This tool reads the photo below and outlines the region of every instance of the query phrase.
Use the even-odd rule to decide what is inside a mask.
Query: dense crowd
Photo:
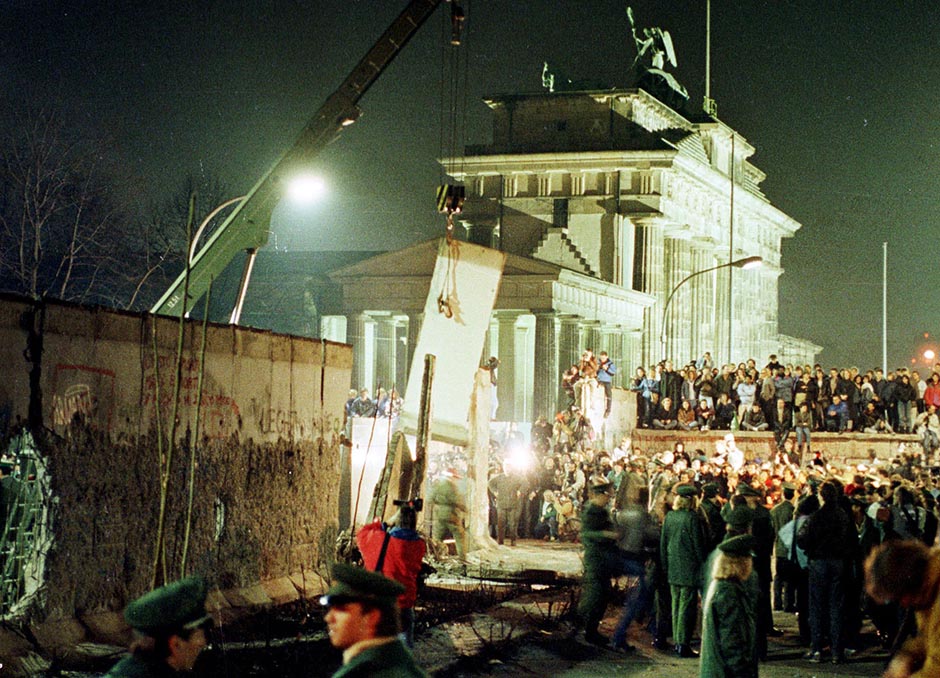
[[[879,604],[864,593],[863,562],[879,543],[912,539],[932,547],[937,540],[939,481],[935,459],[940,380],[936,371],[924,382],[915,371],[901,369],[884,376],[880,369],[859,375],[857,370],[775,364],[775,356],[759,371],[750,360],[738,366],[711,367],[709,354],[677,371],[667,361],[656,367],[651,378],[641,369],[631,385],[638,397],[638,426],[680,431],[728,430],[710,449],[687,450],[681,441],[670,450],[645,453],[624,437],[612,451],[603,450],[585,408],[577,379],[571,383],[569,406],[551,422],[539,417],[530,432],[535,459],[528,469],[512,451],[521,445],[514,431],[492,444],[491,503],[492,534],[502,543],[520,538],[580,540],[585,543],[585,586],[580,610],[586,639],[627,650],[626,631],[632,621],[646,619],[657,647],[672,646],[681,657],[697,656],[689,641],[720,547],[733,537],[747,534],[754,552],[752,584],[755,590],[755,661],[766,656],[766,637],[779,633],[773,626],[772,610],[796,613],[807,660],[843,662],[859,648],[861,621],[866,614],[876,626],[879,641],[888,646],[912,633],[897,603]],[[920,432],[922,445],[904,445],[890,462],[869,451],[867,463],[836,468],[808,444],[814,431]],[[608,531],[597,528],[597,516],[608,510],[620,542],[607,580],[625,574],[633,578],[621,622],[612,639],[597,633],[598,613],[612,598],[603,584],[589,585],[589,543]],[[766,459],[748,459],[733,438],[735,430],[774,431],[777,451]],[[611,498],[598,510],[597,491]],[[722,563],[734,563],[733,544]]]
[[[824,369],[821,365],[782,365],[773,354],[764,367],[758,368],[754,359],[735,365],[714,366],[710,353],[706,352],[701,358],[677,369],[668,359],[649,369],[638,367],[629,387],[636,395],[638,427],[671,430],[727,430],[772,431],[780,447],[791,434],[795,434],[798,451],[809,450],[812,432],[918,433],[928,454],[935,453],[940,445],[940,364],[936,365],[927,379],[922,379],[918,371],[902,367],[885,374],[880,367],[861,373],[856,367]]]

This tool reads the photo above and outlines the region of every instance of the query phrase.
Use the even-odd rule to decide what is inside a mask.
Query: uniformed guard
[[[700,678],[756,678],[758,674],[756,639],[756,593],[753,587],[752,569],[753,565],[752,555],[755,544],[754,537],[746,534],[729,538],[717,546],[718,554],[703,604],[702,643]]]
[[[343,650],[343,665],[332,678],[380,678],[427,677],[426,673],[417,666],[411,653],[399,637],[399,613],[396,600],[406,590],[403,585],[380,574],[347,564],[337,562],[332,571],[333,585],[319,601],[328,609],[325,615],[331,645]]]
[[[125,619],[134,632],[134,640],[130,648],[130,655],[122,659],[111,670],[105,678],[148,678],[168,675],[177,672],[191,670],[200,654],[207,644],[206,629],[212,625],[211,616],[206,613],[207,584],[202,577],[189,577],[151,591],[128,605],[124,613]]]
[[[584,631],[584,639],[592,644],[607,645],[607,639],[599,633],[598,628],[608,602],[612,577],[620,574],[618,567],[620,556],[616,543],[619,536],[607,508],[614,492],[613,485],[605,482],[592,485],[589,499],[581,513],[581,541],[584,548],[584,573],[578,611]]]
[[[673,636],[676,654],[683,658],[695,658],[699,655],[691,647],[691,640],[697,618],[698,594],[701,583],[701,569],[706,556],[703,524],[695,506],[695,498],[699,491],[693,485],[680,485],[675,490],[677,495],[672,510],[665,517],[662,530],[660,548],[662,565],[671,590]]]
[[[748,507],[753,511],[753,519],[751,527],[751,533],[755,540],[754,553],[754,569],[757,575],[760,595],[758,599],[757,614],[757,641],[759,658],[765,662],[767,655],[767,636],[780,636],[783,632],[773,626],[771,599],[772,573],[771,563],[774,544],[776,539],[770,512],[763,503],[763,494],[749,485],[742,484],[737,487],[737,492],[744,497]]]

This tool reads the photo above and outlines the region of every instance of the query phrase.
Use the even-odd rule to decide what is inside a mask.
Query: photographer
[[[413,648],[414,622],[414,608],[417,592],[417,578],[421,571],[423,558],[426,552],[426,543],[416,529],[417,514],[423,507],[423,499],[418,498],[411,500],[397,500],[393,503],[400,508],[386,525],[378,519],[362,528],[356,536],[357,545],[362,555],[365,569],[381,573],[405,586],[405,592],[399,596],[398,603],[401,613],[401,628],[408,646]]]

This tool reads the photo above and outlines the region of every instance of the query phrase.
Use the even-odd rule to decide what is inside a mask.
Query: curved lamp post
[[[758,267],[762,264],[763,260],[761,256],[752,256],[706,268],[692,273],[676,284],[666,299],[663,309],[660,340],[662,359],[666,359],[666,322],[669,305],[675,294],[683,285],[691,279],[700,275],[722,269],[732,267],[745,269]]]
[[[322,197],[326,190],[326,185],[320,177],[307,174],[298,174],[286,184],[286,194],[291,201],[301,205],[311,203]],[[226,208],[246,200],[249,195],[242,195],[225,201],[217,206],[203,219],[192,238],[188,252],[187,271],[191,271],[193,266],[211,245],[212,235],[209,243],[201,249],[197,248],[204,233],[214,218]],[[238,295],[229,320],[230,324],[238,324],[243,307],[248,286],[259,247],[250,247],[245,249],[246,259],[239,285]],[[151,311],[156,313],[163,304],[165,298],[173,291],[172,287]],[[222,271],[213,269],[210,273],[210,277],[217,275]],[[185,316],[189,316],[189,309],[185,309]],[[188,274],[184,272],[179,278],[183,278]],[[225,228],[227,221],[220,228]],[[227,261],[222,264],[227,265]]]

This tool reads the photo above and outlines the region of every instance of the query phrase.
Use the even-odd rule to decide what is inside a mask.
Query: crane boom
[[[294,173],[321,152],[323,148],[339,136],[341,130],[359,118],[358,101],[434,11],[445,0],[411,0],[407,6],[366,54],[333,94],[328,97],[304,128],[293,145],[257,183],[191,259],[186,285],[186,270],[181,274],[151,309],[152,314],[175,315],[189,312],[195,303],[207,290],[212,278],[217,277],[239,252],[248,251],[251,262],[256,250],[267,243],[272,212],[284,193],[285,184]]]

